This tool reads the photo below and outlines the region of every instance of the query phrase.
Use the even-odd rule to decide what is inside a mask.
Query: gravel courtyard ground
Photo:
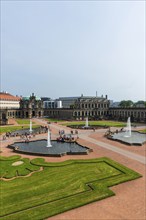
[[[88,130],[79,130],[79,137],[78,142],[83,145],[90,147],[94,151],[86,155],[70,156],[66,156],[57,158],[49,157],[45,157],[45,160],[49,162],[58,162],[71,159],[85,159],[103,157],[108,157],[138,172],[144,176],[138,179],[115,186],[111,188],[117,195],[106,199],[96,202],[90,204],[49,218],[49,220],[109,220],[107,219],[116,220],[145,220],[146,218],[146,175],[146,144],[142,146],[128,146],[114,141],[108,140],[104,137],[105,129],[101,129],[96,131]],[[142,156],[144,162],[141,162],[133,158],[133,159],[123,155],[119,152],[115,152],[109,149],[99,146],[96,141],[99,141],[103,143],[109,144],[117,148],[126,150],[128,156],[128,152],[132,152],[136,155]],[[15,141],[20,141],[20,137],[10,138],[6,140],[2,140],[2,135],[0,139],[2,155],[5,156],[16,155],[11,149],[5,147],[9,144]],[[74,129],[67,128],[53,122],[50,126],[51,130],[51,136],[54,140],[58,135],[58,130],[65,130],[67,134]],[[36,135],[35,139],[43,138],[47,138],[47,134],[41,134],[37,136]],[[22,157],[29,158],[34,158],[38,156],[21,155]],[[40,124],[44,125],[46,121],[41,121],[35,120]],[[95,140],[95,144],[90,142],[90,138]]]

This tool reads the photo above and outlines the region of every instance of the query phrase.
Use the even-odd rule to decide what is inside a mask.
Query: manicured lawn
[[[8,132],[12,132],[17,130],[21,130],[22,128],[22,126],[6,126],[4,127],[0,127],[0,134]],[[32,126],[32,128],[36,128],[40,126],[37,125],[33,125],[35,126]],[[23,129],[25,129],[29,128],[29,126],[23,126]]]
[[[126,125],[126,123],[114,121],[107,121],[103,120],[105,121],[89,121],[89,126],[103,126],[118,127],[125,127]],[[66,122],[61,124],[64,125],[69,126],[73,125],[76,125],[85,126],[85,121],[77,121],[75,122]]]
[[[30,124],[30,120],[28,119],[16,119],[16,122],[21,125],[24,124],[22,125],[26,124]],[[35,124],[33,121],[32,124]]]
[[[0,157],[0,167],[1,165],[0,173],[0,177],[2,177],[8,179],[12,178],[13,177],[19,176],[23,176],[27,175],[33,171],[39,170],[39,167],[30,163],[30,160],[27,158],[22,158],[21,160],[21,157],[16,155],[17,156],[13,156],[9,158],[4,157]],[[12,166],[13,163],[19,161],[23,162],[22,163],[21,165],[17,166]]]
[[[96,201],[115,195],[114,192],[109,189],[111,186],[141,177],[141,175],[122,165],[108,158],[104,158],[85,160],[73,160],[57,163],[47,163],[41,158],[34,159],[29,162],[29,160],[18,157],[5,158],[1,156],[0,161],[3,164],[1,173],[5,175],[5,173],[12,173],[11,177],[15,176],[19,173],[23,175],[28,175],[24,171],[25,169],[33,171],[43,167],[43,171],[35,172],[30,177],[21,177],[8,181],[0,180],[1,194],[1,201],[0,212],[3,220],[12,220],[45,219],[49,217],[68,210]],[[17,161],[23,161],[23,164],[12,168],[11,164]]]
[[[142,130],[141,130],[138,132],[146,133],[146,129]]]
[[[64,122],[64,120],[57,119],[51,118],[45,118],[43,119],[49,122]]]

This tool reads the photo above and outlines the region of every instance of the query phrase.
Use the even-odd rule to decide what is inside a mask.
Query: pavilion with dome
[[[43,115],[43,102],[40,97],[34,95],[34,93],[32,93],[32,95],[25,97],[23,97],[20,101],[21,118],[25,118],[42,117]]]

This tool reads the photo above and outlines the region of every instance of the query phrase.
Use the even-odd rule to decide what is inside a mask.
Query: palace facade
[[[0,92],[0,125],[3,125],[8,124],[8,118],[13,117],[15,117],[16,113],[13,113],[19,111],[20,107],[20,103],[21,97],[15,96],[12,95],[6,92]],[[18,114],[17,116],[19,116]]]
[[[43,102],[40,97],[35,96],[33,92],[32,95],[28,97],[23,97],[20,102],[20,117],[23,118],[28,118],[39,117],[43,117]]]
[[[56,107],[52,108],[48,108],[48,106],[45,107],[43,100],[39,97],[35,96],[33,92],[31,96],[25,97],[16,97],[9,94],[9,98],[13,98],[13,101],[16,102],[15,98],[16,98],[19,103],[19,107],[15,107],[8,105],[5,107],[0,109],[0,125],[8,124],[8,118],[24,118],[43,117],[47,117],[60,119],[71,120],[84,120],[88,115],[89,120],[95,120],[108,119],[115,120],[126,121],[128,117],[131,117],[131,121],[136,122],[146,122],[146,107],[124,108],[114,107],[110,107],[110,102],[108,99],[107,94],[105,97],[101,96],[102,97],[92,96],[85,96],[81,95],[80,97],[76,97],[73,103],[71,97],[65,97],[65,101],[71,102],[71,104],[68,108],[61,105],[61,108]],[[1,103],[4,103],[2,92],[0,96]],[[12,99],[8,101],[12,102]]]
[[[108,114],[108,118],[112,120],[126,121],[128,117],[130,117],[132,122],[146,122],[146,108],[144,107],[137,107],[125,108],[121,108],[117,107],[115,108],[109,108]]]
[[[3,125],[8,124],[8,119],[11,118],[26,118],[39,117],[43,117],[43,101],[38,97],[34,95],[34,93],[31,94],[33,95],[31,95],[27,97],[23,97],[19,98],[19,107],[14,106],[12,108],[11,106],[8,102],[7,105],[7,107],[3,108],[0,109],[0,124]],[[14,99],[14,101],[18,98],[9,94],[9,98],[11,98],[9,101],[11,104]],[[3,94],[0,94],[0,100],[2,100],[2,102],[6,101],[2,98],[4,97]]]

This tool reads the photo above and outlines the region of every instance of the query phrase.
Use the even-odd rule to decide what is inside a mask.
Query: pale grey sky
[[[53,98],[57,98],[61,96],[95,95],[97,90],[98,95],[107,94],[110,99],[117,101],[131,99],[135,101],[145,99],[145,1],[1,1],[1,90],[7,91],[14,95],[21,95],[25,96],[29,95],[33,92],[39,96],[47,96]]]

